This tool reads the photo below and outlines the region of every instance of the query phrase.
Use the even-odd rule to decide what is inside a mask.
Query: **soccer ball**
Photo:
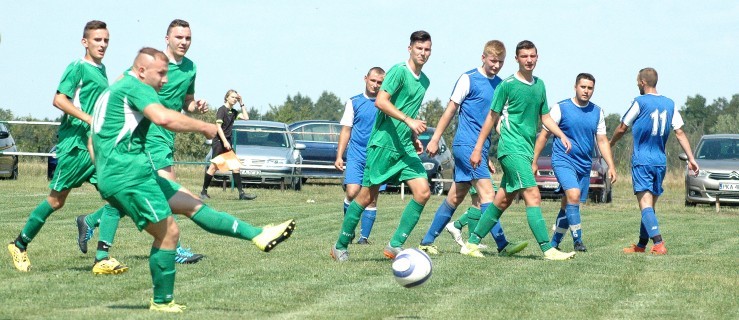
[[[431,260],[427,254],[420,250],[415,248],[402,250],[395,258],[392,264],[392,268],[395,279],[399,284],[407,288],[417,287],[427,281],[431,277],[432,271],[432,264]]]

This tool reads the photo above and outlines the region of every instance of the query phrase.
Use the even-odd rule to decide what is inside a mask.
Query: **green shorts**
[[[366,163],[362,185],[366,187],[385,184],[397,185],[401,182],[418,178],[428,179],[426,171],[419,157],[415,154],[399,153],[394,150],[384,148],[376,146],[368,146],[367,153]]]
[[[147,136],[147,139],[145,148],[150,157],[154,170],[160,170],[173,165],[173,161],[174,147],[170,145],[167,141],[159,137],[153,137]]]
[[[132,219],[139,231],[143,230],[147,225],[160,222],[173,214],[167,201],[182,187],[177,183],[155,175],[155,177],[134,187],[126,188],[105,199],[113,206]]]
[[[54,175],[48,187],[55,191],[61,191],[80,187],[85,181],[95,185],[97,182],[95,174],[95,169],[88,150],[79,148],[74,148],[68,152],[57,152],[57,166],[55,170]]]
[[[500,187],[505,189],[506,193],[510,193],[522,189],[537,186],[535,178],[532,169],[532,164],[533,158],[522,155],[513,154],[515,155],[506,155],[499,159],[503,170],[503,174]]]

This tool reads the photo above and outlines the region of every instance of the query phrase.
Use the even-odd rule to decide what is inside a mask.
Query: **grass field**
[[[457,246],[446,232],[436,240],[442,253],[433,257],[433,276],[425,285],[412,289],[401,288],[393,279],[389,263],[381,252],[398,223],[399,213],[406,204],[397,193],[380,196],[378,216],[369,246],[350,246],[351,262],[339,264],[327,255],[339,232],[343,194],[338,184],[307,184],[302,192],[267,189],[249,189],[260,197],[255,201],[238,202],[236,192],[211,187],[209,204],[258,226],[295,217],[299,226],[291,239],[265,255],[247,242],[208,234],[186,219],[179,219],[183,244],[208,257],[200,263],[178,267],[175,301],[189,306],[182,318],[285,319],[539,319],[551,318],[584,319],[739,319],[739,208],[724,208],[717,214],[712,206],[683,207],[681,179],[673,178],[666,185],[667,191],[656,210],[669,252],[668,256],[624,255],[621,248],[637,240],[640,216],[628,179],[622,179],[615,190],[613,204],[583,206],[583,237],[590,250],[567,262],[543,261],[540,249],[531,245],[516,257],[501,258],[491,254],[483,260],[460,255]],[[152,238],[137,231],[129,219],[122,220],[111,254],[132,268],[121,276],[92,276],[91,267],[94,253],[83,255],[77,250],[74,217],[94,211],[103,203],[93,187],[85,186],[72,192],[65,207],[52,215],[28,249],[33,270],[29,273],[16,272],[5,248],[0,263],[0,318],[75,318],[140,319],[169,317],[147,311],[152,288],[147,259]],[[19,181],[0,181],[0,238],[5,244],[16,237],[32,209],[49,193],[42,165],[22,164]],[[513,206],[501,219],[509,239],[534,241],[521,204]],[[415,231],[405,246],[418,245],[443,197],[432,197]],[[199,169],[178,167],[182,185],[197,191],[202,180]],[[542,205],[548,225],[553,222],[559,202],[545,201]],[[567,238],[561,246],[571,251],[571,240]],[[90,243],[93,253],[97,237]]]

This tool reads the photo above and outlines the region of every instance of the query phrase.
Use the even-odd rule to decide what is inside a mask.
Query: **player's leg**
[[[655,244],[650,252],[657,254],[665,254],[666,252],[660,231],[654,207],[659,196],[662,192],[662,182],[665,172],[665,167],[640,166],[632,167],[632,181],[634,188],[634,192],[637,198],[641,211],[640,235],[638,244],[633,244],[623,249],[625,253],[644,252],[650,238]]]
[[[350,204],[358,194],[361,189],[361,185],[364,177],[365,163],[362,159],[349,158],[346,164],[344,183],[346,188],[346,196],[344,200],[344,216]],[[377,214],[376,199],[367,205],[361,215],[360,236],[356,244],[369,244],[368,238],[369,238]]]
[[[494,225],[490,232],[491,235],[496,243],[498,253],[502,256],[510,256],[519,252],[525,248],[529,243],[525,241],[519,242],[515,241],[511,242],[507,240],[503,228],[499,219]],[[473,182],[479,193],[481,211],[485,211],[492,205],[495,193],[493,185],[491,180],[486,178],[487,179],[479,179]],[[478,247],[482,248],[479,244]]]
[[[470,183],[460,183],[454,182],[451,187],[446,197],[437,210],[430,226],[427,232],[421,242],[419,248],[424,251],[430,254],[438,254],[438,249],[433,244],[435,240],[445,227],[450,222],[456,208],[464,199],[470,187]]]
[[[376,201],[379,191],[380,185],[373,185],[375,186],[362,187],[347,209],[346,213],[344,216],[337,242],[331,247],[330,254],[333,259],[339,262],[344,262],[349,260],[348,246],[354,237],[354,233],[359,222],[362,213],[368,205],[375,201]]]
[[[368,205],[362,213],[360,224],[360,236],[358,240],[357,239],[357,244],[369,244],[369,239],[377,214],[377,196],[374,201]]]
[[[561,199],[561,205],[555,220],[554,228],[552,238],[550,242],[551,246],[559,250],[559,246],[565,234],[569,229],[569,223],[566,214],[567,198],[564,194]]]
[[[204,175],[204,179],[202,188],[200,194],[201,201],[202,200],[209,199],[211,198],[208,193],[207,190],[211,184],[214,176],[217,170],[217,166],[215,164],[211,163],[208,167]]]
[[[413,196],[402,212],[398,227],[387,246],[385,248],[383,252],[386,258],[393,259],[401,251],[403,245],[412,231],[415,227],[418,221],[426,203],[430,197],[430,190],[425,170],[419,160],[417,166],[410,165],[400,177],[412,175],[416,177],[405,181],[411,191]],[[417,177],[422,170],[424,177]],[[406,172],[413,172],[409,174]]]
[[[175,259],[176,253],[175,249],[179,239],[179,229],[172,216],[168,216],[167,218],[156,223],[147,224],[145,230],[154,237],[154,239],[150,253],[149,263],[153,286],[153,297],[150,303],[150,310],[154,311],[169,312],[181,312],[185,307],[174,303],[174,290],[176,270],[176,266]]]

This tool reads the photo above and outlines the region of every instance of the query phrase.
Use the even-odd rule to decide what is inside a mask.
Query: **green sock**
[[[478,224],[482,215],[482,213],[480,209],[474,207],[470,207],[468,210],[468,231],[470,232],[474,231]]]
[[[481,240],[484,236],[490,232],[493,227],[498,221],[503,212],[492,203],[481,216],[478,224],[475,228],[469,230],[474,230],[470,235],[469,242],[475,244],[479,244]]]
[[[251,240],[262,232],[261,228],[255,227],[226,213],[217,211],[204,204],[192,217],[192,221],[205,230],[211,233],[240,239]]]
[[[352,201],[346,211],[339,236],[337,242],[335,246],[336,249],[346,250],[349,244],[354,237],[354,233],[359,222],[361,215],[365,208],[360,206],[356,201]]]
[[[469,211],[469,207],[454,223],[455,228],[460,229],[461,229],[466,225],[468,224],[469,220],[468,215]]]
[[[100,224],[100,220],[105,211],[107,206],[109,206],[109,204],[107,204],[92,213],[87,215],[84,220],[87,225],[91,228],[95,228],[99,226]]]
[[[549,242],[548,232],[546,228],[546,224],[541,211],[541,207],[526,207],[526,211],[527,219],[529,226],[537,242],[540,246],[542,253],[552,248]]]
[[[413,229],[416,225],[425,206],[420,204],[413,199],[410,201],[402,213],[399,225],[390,242],[390,247],[401,247],[405,242]]]
[[[99,219],[99,241],[98,248],[96,252],[96,260],[102,260],[109,257],[108,249],[113,245],[115,236],[121,216],[120,212],[115,208],[108,204],[105,204],[99,211],[103,211]],[[101,246],[101,242],[104,244]]]
[[[27,244],[31,242],[41,229],[45,223],[46,219],[55,211],[50,205],[47,200],[44,200],[32,211],[19,237],[23,240],[24,243],[20,243],[20,241],[16,241],[17,246],[22,249],[26,249]]]
[[[175,262],[176,250],[168,250],[152,247],[150,254],[149,264],[153,283],[153,301],[158,304],[171,302],[173,299],[173,295],[175,280],[176,269],[175,268]]]

